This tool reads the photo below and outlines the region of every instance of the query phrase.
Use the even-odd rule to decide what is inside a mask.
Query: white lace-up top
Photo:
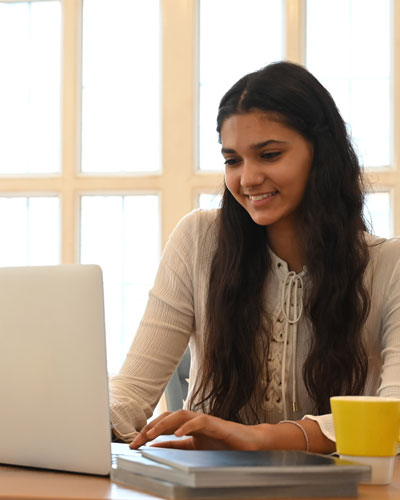
[[[110,387],[111,418],[115,433],[129,442],[149,418],[189,341],[192,359],[190,381],[192,390],[196,381],[203,345],[205,326],[205,308],[210,266],[216,245],[216,210],[196,210],[186,216],[175,229],[166,247],[144,316],[119,374],[112,379]],[[266,305],[274,323],[266,370],[263,382],[265,402],[259,413],[260,421],[275,423],[285,419],[311,418],[317,421],[325,435],[334,440],[332,415],[315,415],[315,409],[304,386],[302,369],[310,347],[310,326],[303,312],[303,298],[310,285],[305,268],[300,274],[290,272],[285,262],[271,252],[272,263],[266,289]],[[369,236],[371,258],[366,279],[371,286],[371,310],[365,326],[365,343],[369,361],[365,394],[400,397],[400,239],[384,240]]]
[[[267,400],[264,409],[271,411],[277,411],[283,414],[284,419],[288,419],[288,412],[286,398],[281,396],[287,393],[286,387],[289,374],[289,368],[291,364],[291,411],[297,411],[296,390],[296,363],[297,329],[303,310],[303,283],[302,276],[304,272],[297,274],[293,271],[281,270],[285,277],[280,280],[280,289],[278,293],[279,300],[277,314],[273,326],[272,339],[268,359],[268,367],[269,381],[267,387]],[[278,258],[274,256],[273,261],[278,261],[277,265],[278,269],[286,265],[283,261],[279,262]]]

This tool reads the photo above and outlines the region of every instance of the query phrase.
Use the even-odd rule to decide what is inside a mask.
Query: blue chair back
[[[188,381],[190,369],[190,351],[188,346],[177,368],[166,387],[165,394],[168,411],[175,411],[183,408],[183,404],[187,397],[188,391]]]

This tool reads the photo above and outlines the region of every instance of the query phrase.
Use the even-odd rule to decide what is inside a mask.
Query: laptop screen
[[[102,272],[97,265],[62,265],[60,266],[0,268],[0,398],[2,410],[0,414],[0,463],[28,466],[97,474],[107,474],[111,471],[110,438]]]

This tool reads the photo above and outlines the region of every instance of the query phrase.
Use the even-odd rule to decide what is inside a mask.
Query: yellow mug
[[[395,456],[398,452],[398,446],[400,439],[400,399],[370,396],[338,396],[330,398],[335,430],[337,450],[341,457],[369,464],[372,468],[372,476],[371,483],[386,484],[391,480]]]

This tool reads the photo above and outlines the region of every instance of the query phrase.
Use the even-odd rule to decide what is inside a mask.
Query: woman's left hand
[[[146,425],[130,445],[134,450],[163,434],[174,434],[178,437],[189,436],[188,439],[164,441],[153,444],[152,446],[185,449],[227,449],[250,450],[268,449],[269,424],[245,425],[225,420],[212,416],[184,410],[179,410],[175,412],[166,412],[161,415]]]

